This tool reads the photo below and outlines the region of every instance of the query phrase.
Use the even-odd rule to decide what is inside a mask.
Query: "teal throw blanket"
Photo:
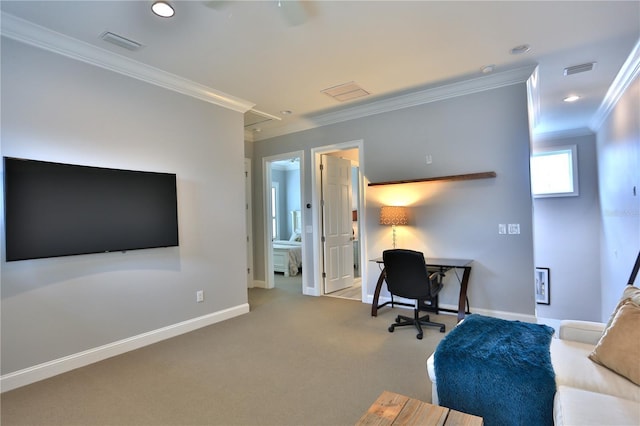
[[[549,326],[500,319],[473,314],[468,316],[442,340],[435,351],[434,362],[439,401],[440,405],[463,412],[483,417],[485,426],[548,426],[553,426],[553,403],[555,392],[555,376],[551,362],[549,348],[554,330]]]

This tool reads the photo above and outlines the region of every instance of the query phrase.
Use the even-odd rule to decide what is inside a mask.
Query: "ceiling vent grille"
[[[340,102],[342,102],[370,95],[370,93],[359,86],[354,82],[347,83],[336,86],[322,90],[321,92],[335,99]]]
[[[592,62],[590,63],[586,63],[569,67],[565,68],[564,71],[564,75],[567,76],[584,72],[592,71],[595,68],[596,62]]]
[[[140,49],[143,45],[137,42],[118,35],[114,33],[108,32],[104,32],[100,37],[105,41],[126,49],[132,51],[136,51]]]

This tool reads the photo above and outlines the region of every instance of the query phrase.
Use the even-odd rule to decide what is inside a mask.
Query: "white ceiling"
[[[256,1],[171,1],[177,13],[173,18],[160,18],[150,12],[151,1],[2,1],[0,5],[4,19],[9,14],[174,75],[246,103],[251,108],[280,119],[262,120],[263,116],[250,113],[245,117],[251,139],[258,140],[314,125],[314,119],[346,109],[358,108],[397,96],[483,76],[481,69],[487,65],[495,65],[493,76],[538,64],[540,117],[534,132],[540,134],[587,128],[611,84],[640,37],[640,1],[306,1],[299,4],[274,0]],[[323,89],[353,81],[369,92],[370,96],[341,103],[322,93]],[[143,44],[142,48],[133,52],[106,42],[99,37],[106,30]],[[593,71],[564,77],[563,68],[588,62],[598,62]],[[302,6],[302,20],[292,23],[284,12],[294,6]],[[512,47],[529,43],[531,50],[523,55],[510,55]],[[570,93],[583,96],[579,102],[568,104],[561,100]]]

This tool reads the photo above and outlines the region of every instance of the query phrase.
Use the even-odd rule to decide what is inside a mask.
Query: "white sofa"
[[[604,425],[640,425],[640,386],[589,359],[588,355],[593,351],[605,328],[605,324],[585,321],[562,321],[558,338],[553,338],[550,346],[551,359],[556,377],[556,393],[554,403],[554,421],[556,426],[565,425],[571,426]],[[437,388],[433,353],[427,361],[428,375],[432,383],[432,403],[438,405]]]
[[[560,326],[559,339],[552,339],[551,350],[551,358],[556,376],[557,389],[554,404],[554,420],[556,425],[640,425],[640,386],[607,368],[590,360],[588,356],[594,349],[604,330],[606,324],[583,321],[563,321]]]

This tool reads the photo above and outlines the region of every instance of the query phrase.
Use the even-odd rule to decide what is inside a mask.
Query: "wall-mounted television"
[[[178,246],[178,223],[176,174],[104,168],[4,157],[5,244],[6,261],[10,261],[151,248]]]

